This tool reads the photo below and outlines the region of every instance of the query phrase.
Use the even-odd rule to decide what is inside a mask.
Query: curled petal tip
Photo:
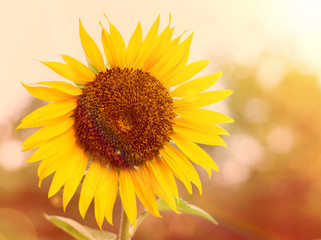
[[[105,13],[103,14],[105,18],[106,18],[109,23],[110,23],[110,22],[106,14]]]

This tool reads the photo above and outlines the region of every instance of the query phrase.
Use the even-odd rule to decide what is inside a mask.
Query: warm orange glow
[[[156,232],[159,238],[171,240],[181,238],[214,239],[320,239],[321,159],[321,115],[320,111],[321,95],[320,87],[321,71],[321,0],[277,0],[261,1],[251,0],[235,1],[204,0],[199,3],[193,0],[159,1],[138,0],[113,1],[97,0],[89,1],[66,0],[20,1],[5,1],[1,7],[0,21],[1,29],[0,52],[1,83],[0,106],[0,195],[0,223],[8,223],[9,235],[5,237],[0,225],[0,239],[14,239],[16,220],[24,228],[18,230],[35,239],[35,229],[40,240],[67,239],[65,234],[43,220],[42,211],[62,215],[61,198],[54,198],[50,203],[47,199],[48,180],[43,182],[43,190],[36,187],[37,177],[34,173],[36,167],[25,164],[28,154],[21,153],[19,145],[23,138],[30,136],[31,131],[14,130],[22,116],[40,106],[38,101],[32,101],[20,82],[63,81],[62,77],[49,70],[35,59],[61,61],[57,53],[71,55],[85,63],[85,56],[82,52],[77,30],[79,17],[84,21],[86,30],[96,40],[101,38],[97,25],[105,11],[110,20],[116,23],[127,44],[138,20],[142,23],[142,29],[148,29],[159,13],[165,16],[160,23],[162,27],[168,25],[168,13],[172,14],[172,25],[177,33],[189,29],[182,39],[194,32],[190,60],[212,59],[207,71],[223,71],[223,76],[216,87],[221,89],[225,87],[234,90],[232,97],[223,105],[217,105],[214,110],[231,115],[236,122],[229,130],[231,136],[227,140],[228,150],[203,146],[209,154],[218,154],[219,171],[204,183],[212,186],[205,189],[202,198],[194,196],[190,201],[208,210],[220,223],[218,227],[208,225],[201,220],[185,215],[178,216],[166,214],[162,220],[148,217],[136,239],[156,239]],[[82,221],[77,209],[77,201],[72,199],[66,214],[86,225],[94,226],[94,215],[89,213],[86,220]],[[119,219],[119,198],[116,202],[114,228],[103,224],[103,228],[116,232]],[[203,181],[206,172],[198,169]],[[102,43],[99,48],[103,51]]]

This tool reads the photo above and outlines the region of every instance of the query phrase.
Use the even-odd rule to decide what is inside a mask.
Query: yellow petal
[[[176,135],[171,136],[172,139],[178,147],[190,160],[204,168],[208,173],[210,179],[211,175],[211,169],[218,171],[218,168],[216,164],[206,152],[196,144],[191,141],[189,141],[176,134]]]
[[[223,139],[216,135],[210,135],[210,133],[205,133],[207,132],[200,131],[193,129],[182,127],[175,125],[173,128],[175,132],[184,138],[194,142],[201,143],[201,144],[214,145],[225,146],[226,148],[226,144]]]
[[[66,164],[65,157],[66,156],[71,154],[74,150],[75,145],[77,140],[73,139],[69,141],[62,144],[64,146],[60,150],[53,155],[47,157],[43,160],[39,166],[38,170],[39,182],[39,187],[40,187],[42,180],[51,174],[58,169],[61,169]]]
[[[195,75],[201,71],[209,64],[210,60],[203,60],[195,62],[194,62],[187,65],[183,67],[179,74],[178,74],[174,77],[164,82],[164,84],[166,87],[170,87],[175,86],[184,82],[190,79]]]
[[[101,71],[105,71],[106,69],[103,58],[100,51],[98,47],[94,41],[89,35],[83,27],[83,26],[80,20],[79,21],[79,31],[81,43],[86,54],[86,55],[90,61],[95,67]]]
[[[110,30],[111,46],[113,52],[114,58],[115,62],[116,61],[115,65],[121,69],[125,67],[126,46],[126,45],[120,33],[114,25],[109,21]]]
[[[49,198],[56,194],[65,183],[67,179],[69,179],[75,172],[79,164],[79,160],[82,156],[83,155],[83,151],[76,147],[73,147],[74,151],[70,152],[70,154],[64,156],[66,160],[67,158],[68,160],[68,164],[66,164],[60,168],[58,168],[54,176],[49,190],[48,195]]]
[[[165,66],[162,67],[155,75],[160,81],[165,82],[174,77],[179,73],[181,72],[185,65],[188,59],[189,55],[190,47],[193,35],[192,33],[190,36],[185,39],[182,43],[180,43]]]
[[[207,89],[213,85],[222,75],[222,71],[217,73],[213,74],[192,80],[181,85],[176,88],[172,91],[171,90],[170,95],[173,97],[186,97],[194,95],[203,91]]]
[[[54,154],[49,155],[51,156],[46,156],[43,160],[39,166],[38,171],[38,176],[41,177],[43,170],[44,170],[52,165],[57,164],[61,161],[63,161],[64,164],[65,162],[65,160],[64,156],[70,154],[70,152],[72,152],[76,142],[76,140],[75,138],[70,140],[69,141],[62,144],[62,148]]]
[[[175,118],[173,123],[180,127],[192,129],[198,131],[212,135],[228,135],[229,137],[229,133],[226,130],[221,127],[217,125],[212,124],[212,125],[196,123],[197,122],[192,122],[182,118]]]
[[[165,161],[168,166],[172,171],[177,178],[184,184],[187,190],[191,195],[192,193],[192,187],[190,181],[187,177],[186,174],[183,169],[181,165],[178,163],[180,159],[174,159],[175,157],[170,154],[170,150],[167,149],[171,148],[167,146],[163,148],[165,149],[163,150],[161,150],[160,153],[163,160]]]
[[[69,112],[69,113],[63,115],[55,118],[43,121],[33,123],[29,123],[25,122],[20,124],[16,129],[26,128],[41,127],[51,125],[61,121],[63,121],[70,117],[72,113]]]
[[[43,160],[40,164],[38,169],[39,183],[39,187],[40,189],[43,179],[47,177],[53,173],[58,169],[62,167],[64,162],[61,159],[57,159],[50,158]]]
[[[138,23],[137,27],[129,41],[126,53],[125,62],[126,60],[126,67],[130,69],[131,68],[132,68],[136,60],[139,55],[141,49],[142,41],[142,30],[141,25],[142,24]]]
[[[106,179],[106,183],[105,183],[108,187],[108,198],[107,202],[105,215],[108,222],[113,225],[113,220],[112,218],[113,214],[113,210],[115,202],[117,196],[118,186],[118,174],[115,168],[110,167],[108,171]]]
[[[45,82],[39,82],[35,84],[40,84],[49,86],[54,88],[60,91],[68,94],[73,96],[77,96],[82,94],[82,89],[79,88],[74,85],[70,84],[66,82],[56,81],[49,81]]]
[[[122,169],[120,170],[119,181],[119,191],[121,200],[126,214],[129,220],[132,225],[135,225],[137,216],[137,209],[136,202],[135,189],[134,185],[130,176],[131,173],[126,169]]]
[[[46,62],[40,61],[58,74],[67,79],[79,84],[84,84],[87,82],[82,79],[77,78],[77,77],[74,73],[69,65],[67,64],[55,62]]]
[[[65,211],[66,207],[71,199],[72,197],[75,193],[83,177],[88,164],[88,158],[86,155],[82,154],[82,155],[78,160],[78,164],[75,168],[74,170],[74,174],[68,179],[66,180],[64,188],[63,197],[63,205]]]
[[[174,211],[178,213],[176,203],[174,196],[178,199],[178,193],[176,183],[170,169],[164,164],[163,163],[160,167],[160,164],[156,163],[162,160],[157,160],[155,159],[152,163],[148,162],[147,165],[147,173],[148,173],[151,180],[150,180],[152,184],[156,194],[166,202],[172,209]]]
[[[146,59],[142,69],[143,71],[148,72],[155,64],[159,62],[162,57],[169,51],[170,43],[171,38],[173,33],[173,28],[171,28],[168,26],[160,35],[157,40],[157,43],[155,43],[155,47],[150,53]]]
[[[209,106],[207,105],[213,104],[226,98],[231,95],[233,91],[229,90],[220,90],[218,91],[211,91],[198,94],[184,98],[178,100],[174,102],[174,106],[175,108],[192,107],[200,107]]]
[[[216,123],[230,123],[235,121],[231,118],[223,114],[209,110],[204,109],[192,108],[188,109],[186,108],[178,109],[180,108],[176,109],[175,108],[175,113],[184,118],[192,122],[194,122],[200,124],[206,124],[210,125]]]
[[[81,79],[86,82],[90,82],[94,80],[95,78],[95,74],[86,66],[77,60],[69,56],[65,55],[61,55],[64,60],[70,67],[77,78]]]
[[[53,88],[41,87],[31,87],[22,83],[22,84],[30,94],[39,99],[47,101],[56,101],[65,100],[71,97],[70,95]]]
[[[33,148],[39,147],[41,143],[46,141],[65,132],[72,127],[74,123],[73,119],[70,118],[56,124],[47,126],[39,130],[32,135],[28,138],[26,139],[22,145],[25,145],[25,148],[22,150],[29,150]]]
[[[56,154],[62,150],[65,146],[65,144],[64,143],[73,141],[75,138],[73,129],[69,129],[63,134],[57,136],[51,139],[43,145],[37,149],[27,161],[30,162],[35,162],[46,158]]]
[[[60,101],[51,103],[44,106],[34,111],[24,118],[21,122],[25,124],[34,124],[38,123],[52,119],[65,115],[73,111],[77,106],[77,104],[75,100],[71,101],[69,100],[67,101]]]
[[[138,197],[142,203],[149,211],[151,213],[156,217],[160,217],[154,192],[149,178],[145,175],[147,175],[146,169],[143,166],[139,167],[137,171],[134,168],[130,173],[135,189],[136,193]]]
[[[178,46],[180,39],[181,35],[170,42],[169,45],[166,50],[165,49],[162,55],[158,60],[149,70],[149,71],[151,74],[152,75],[158,76],[158,74],[168,63],[171,59],[175,57],[175,53],[177,52]]]
[[[159,15],[148,33],[145,38],[142,44],[141,50],[136,62],[134,66],[135,66],[135,68],[141,69],[144,64],[145,61],[150,52],[155,48],[155,41],[157,41],[158,29],[159,27],[160,15]]]
[[[95,213],[96,222],[101,229],[102,225],[102,224],[105,217],[105,213],[108,200],[109,190],[109,186],[107,185],[108,181],[108,178],[107,167],[105,166],[101,167],[100,168],[100,177],[99,182],[96,189],[94,197]]]
[[[167,184],[171,190],[171,191],[174,196],[174,197],[178,199],[178,191],[175,179],[173,175],[173,173],[166,163],[161,159],[158,159],[157,157],[155,164],[157,161],[157,165],[152,164],[156,167],[156,171],[159,170],[164,177]],[[156,174],[155,175],[156,177]]]
[[[108,64],[113,68],[117,68],[116,61],[113,55],[113,51],[112,47],[110,34],[102,27],[101,39],[102,41],[105,54]]]
[[[101,167],[99,162],[93,161],[90,166],[86,175],[84,179],[80,195],[79,202],[79,210],[82,217],[84,218],[88,208],[94,196],[94,194],[97,188],[97,186],[100,180]]]
[[[194,167],[188,159],[177,149],[169,145],[165,145],[164,148],[163,152],[166,152],[167,158],[166,162],[171,168],[171,169],[177,173],[177,176],[180,180],[186,178],[188,182],[189,181],[193,182],[198,188],[201,196],[202,192],[202,188],[200,180],[198,175]]]

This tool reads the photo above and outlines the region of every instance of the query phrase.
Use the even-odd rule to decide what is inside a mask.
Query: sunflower
[[[101,38],[107,63],[96,44],[88,34],[79,19],[79,31],[81,43],[87,58],[88,66],[69,56],[61,55],[65,63],[53,62],[41,62],[72,83],[52,81],[23,85],[34,97],[51,102],[33,112],[24,118],[18,128],[43,127],[25,140],[23,151],[37,148],[27,162],[41,161],[38,169],[39,188],[43,179],[54,173],[48,196],[51,197],[63,187],[63,203],[64,211],[82,181],[79,203],[80,215],[84,217],[91,202],[94,201],[96,222],[101,227],[105,217],[111,225],[113,209],[118,192],[125,212],[131,224],[135,225],[137,214],[136,195],[144,206],[155,216],[160,216],[156,201],[157,197],[162,198],[176,213],[178,193],[175,177],[184,184],[188,192],[192,195],[192,182],[202,194],[201,182],[192,162],[201,166],[211,175],[211,169],[219,170],[212,158],[196,143],[211,145],[226,145],[219,135],[228,135],[226,131],[216,124],[232,122],[232,119],[220,113],[201,108],[226,98],[232,92],[227,90],[202,92],[215,83],[221,77],[221,72],[190,80],[208,65],[209,60],[203,60],[187,64],[192,34],[181,41],[182,35],[172,39],[173,29],[170,24],[158,35],[160,16],[158,17],[143,40],[140,22],[129,40],[127,47],[120,33],[108,19],[109,31],[102,26]]]

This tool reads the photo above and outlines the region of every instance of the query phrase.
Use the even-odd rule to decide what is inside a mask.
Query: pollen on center
[[[173,109],[173,102],[167,90],[158,79],[141,70],[123,69],[116,68],[107,70],[98,74],[93,82],[88,83],[83,89],[83,94],[79,96],[76,108],[74,114],[75,122],[74,126],[78,144],[84,149],[87,154],[104,164],[110,164],[116,167],[129,167],[138,166],[147,161],[153,159],[170,139],[170,137],[173,132],[173,122],[175,115]]]

